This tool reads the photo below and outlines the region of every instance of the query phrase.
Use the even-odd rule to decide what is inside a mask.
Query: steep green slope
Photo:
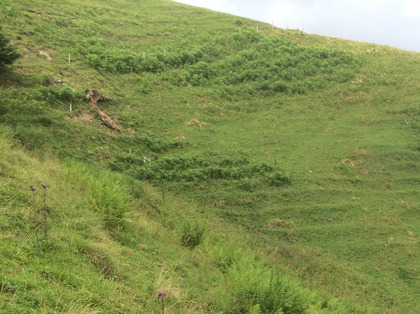
[[[10,135],[2,135],[2,177],[1,204],[3,227],[1,308],[10,311],[86,311],[157,312],[161,306],[154,298],[158,290],[168,290],[167,306],[176,312],[285,312],[414,312],[419,306],[420,272],[418,268],[420,221],[418,214],[419,106],[418,88],[420,55],[391,48],[308,35],[298,31],[273,29],[270,25],[166,1],[68,1],[53,6],[47,1],[3,1],[0,7],[3,29],[24,56],[0,78],[0,124]],[[123,131],[107,130],[84,97],[85,88],[96,89],[113,100],[99,103]],[[48,200],[52,209],[47,237],[43,234],[42,193],[37,190],[37,207],[32,204],[29,184],[49,183]],[[187,248],[189,235],[199,236],[204,227],[206,236],[195,249]],[[5,144],[17,140],[32,154]],[[70,267],[61,266],[68,259]]]
[[[1,253],[0,310],[9,313],[55,312],[76,313],[106,312],[117,313],[160,312],[161,304],[156,298],[158,289],[166,292],[165,307],[168,312],[185,313],[212,312],[274,311],[282,309],[287,312],[344,310],[344,306],[334,299],[304,288],[282,270],[238,243],[248,238],[246,234],[198,212],[196,207],[177,197],[169,196],[163,202],[161,196],[151,187],[104,170],[95,170],[85,164],[70,162],[60,164],[49,154],[30,154],[17,146],[8,133],[3,131],[0,137],[0,147],[2,152],[0,181]],[[205,240],[198,235],[200,230],[205,230]]]

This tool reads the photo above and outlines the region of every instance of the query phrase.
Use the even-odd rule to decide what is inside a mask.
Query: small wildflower
[[[159,291],[157,297],[158,298],[162,297],[162,298],[166,296],[166,293],[163,291]]]
[[[30,185],[30,189],[33,193],[34,192],[37,190],[37,187],[32,185]]]
[[[43,190],[47,190],[48,186],[42,183],[41,182],[41,186],[45,189]]]
[[[165,305],[164,298],[166,295],[167,294],[163,291],[159,291],[157,295],[157,299],[161,299],[162,307],[162,314],[166,313],[165,312]]]

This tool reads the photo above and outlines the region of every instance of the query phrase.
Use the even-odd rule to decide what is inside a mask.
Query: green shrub
[[[282,174],[278,172],[272,172],[274,173],[269,173],[265,174],[265,179],[267,180],[268,184],[272,186],[279,187],[285,185],[287,185],[291,183],[290,178],[285,176]]]
[[[4,121],[4,116],[12,109],[9,102],[5,101],[4,99],[0,99],[0,121]]]
[[[4,69],[5,67],[6,66],[11,64],[20,57],[20,55],[14,47],[10,46],[10,44],[9,40],[5,38],[3,34],[0,33],[0,70]],[[0,26],[0,30],[1,32],[1,28]]]
[[[156,73],[161,71],[164,69],[164,65],[162,61],[161,61],[155,56],[148,56],[142,60],[141,65],[137,68],[142,72],[147,72]]]
[[[203,61],[199,61],[199,62],[189,67],[188,70],[189,73],[188,80],[191,84],[197,86],[197,85],[201,85],[205,83],[210,79],[212,78],[215,73],[209,64]]]
[[[335,81],[341,83],[349,82],[350,81],[354,78],[355,74],[354,71],[349,69],[350,70],[343,70],[338,72],[335,76]]]
[[[235,46],[239,48],[243,48],[251,44],[257,43],[261,40],[261,36],[259,34],[256,30],[250,29],[252,30],[246,30],[242,31],[239,33],[235,33],[232,37],[233,41],[234,39]]]
[[[285,92],[287,91],[288,87],[286,83],[281,81],[277,81],[272,84],[272,89],[273,91],[278,93]]]
[[[291,89],[293,93],[298,94],[306,94],[307,91],[305,85],[301,82],[295,82],[294,84],[293,82]]]
[[[147,72],[155,74],[175,86],[185,86],[188,82],[193,86],[212,86],[220,97],[231,100],[235,97],[245,97],[257,93],[268,96],[278,93],[290,92],[296,94],[304,94],[324,88],[329,80],[344,84],[353,78],[359,63],[351,54],[335,49],[331,49],[300,46],[280,36],[263,37],[254,30],[245,30],[240,33],[234,33],[211,41],[197,47],[188,42],[181,42],[168,49],[159,48],[143,53],[116,48],[105,49],[96,43],[92,45],[82,44],[79,48],[80,52],[86,57],[90,65],[100,70],[104,70],[116,73],[138,73]]]
[[[175,71],[166,72],[165,76],[162,78],[166,81],[175,86],[181,87],[179,86],[185,86],[187,83],[187,77],[188,75],[186,71],[184,70],[173,70]]]
[[[281,274],[280,270],[265,264],[257,256],[241,250],[225,243],[211,246],[209,253],[213,263],[224,273],[226,282],[229,289],[229,293],[219,297],[222,310],[226,310],[227,313],[305,313],[311,307],[318,307],[319,299],[308,290]]]
[[[32,98],[32,99],[44,102],[48,104],[52,104],[56,102],[65,102],[73,100],[76,96],[76,92],[68,86],[64,86],[59,88],[51,84],[46,85],[39,85],[35,88],[32,89],[32,93],[28,97]]]
[[[75,91],[69,87],[67,86],[65,86],[60,89],[59,88],[58,94],[58,98],[62,101],[70,101],[74,99],[75,95]]]
[[[236,54],[225,60],[220,68],[226,72],[235,72],[242,73],[246,70],[252,70],[244,76],[248,76],[254,71],[260,69],[261,73],[272,72],[269,76],[278,75],[280,70],[285,75],[289,68],[299,68],[307,76],[315,75],[320,64],[323,69],[333,67],[343,64],[353,65],[354,61],[350,55],[334,50],[319,49],[308,47],[300,47],[281,37],[275,36],[263,38],[255,31],[248,31],[241,34],[234,34],[229,36],[235,47],[241,43],[250,43],[249,51],[240,46]],[[175,68],[179,68],[214,59],[216,52],[215,46],[220,45],[221,41],[217,38],[214,42],[205,44],[201,47],[194,47],[189,43],[181,43],[176,47],[172,47],[165,58],[161,52],[149,52],[142,57],[138,54],[127,52],[127,49],[119,49],[107,50],[95,45],[80,48],[92,65],[99,68],[126,72],[130,69],[135,72],[147,71],[156,72],[156,68],[163,69],[166,65]],[[144,62],[143,68],[134,65]],[[224,40],[229,41],[229,37]]]
[[[273,186],[280,186],[291,183],[290,178],[282,174],[279,169],[264,162],[259,163],[250,161],[246,157],[236,158],[232,157],[224,158],[205,154],[201,155],[181,156],[177,155],[165,156],[149,162],[145,162],[143,158],[129,156],[121,157],[113,163],[113,169],[134,169],[134,176],[138,179],[143,180],[147,180],[158,183],[162,180],[172,182],[208,182],[214,180],[225,180],[236,181],[241,188],[245,190],[253,189],[256,185],[256,178],[260,182],[259,178],[268,185]]]
[[[165,62],[169,65],[175,67],[182,67],[186,65],[192,65],[197,63],[203,59],[204,53],[202,49],[197,48],[193,48],[191,45],[182,43],[179,48],[176,48],[174,52],[170,52],[168,57]]]

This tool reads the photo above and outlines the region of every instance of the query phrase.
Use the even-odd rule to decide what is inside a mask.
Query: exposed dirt
[[[54,58],[52,56],[49,52],[43,50],[39,50],[39,55],[46,57],[47,60],[50,61]]]
[[[95,118],[93,114],[88,110],[83,110],[77,115],[73,117],[71,119],[78,120],[85,122],[91,122],[95,120]]]

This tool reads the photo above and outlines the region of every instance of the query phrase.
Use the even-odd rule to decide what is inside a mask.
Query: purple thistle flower
[[[157,297],[158,298],[162,297],[162,298],[166,296],[166,293],[163,291],[159,291]]]
[[[41,186],[45,189],[43,190],[47,190],[48,186],[42,183],[41,182]]]
[[[162,304],[162,314],[165,314],[165,303],[164,298],[166,295],[167,294],[163,291],[159,291],[157,297],[157,299],[160,299]]]
[[[33,193],[34,192],[37,190],[37,187],[32,185],[30,185],[30,189]]]

